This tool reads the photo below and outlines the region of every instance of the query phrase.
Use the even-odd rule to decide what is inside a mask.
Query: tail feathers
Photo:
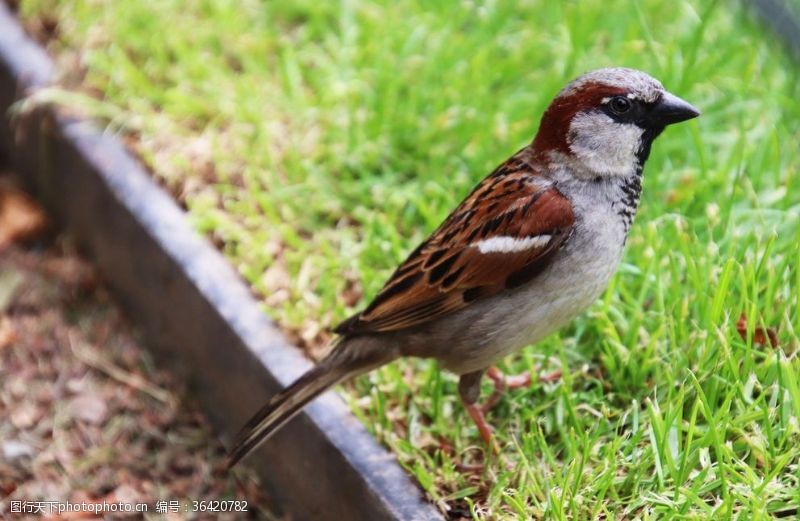
[[[269,401],[265,406],[258,411],[242,429],[235,444],[228,457],[228,468],[232,467],[240,460],[256,449],[260,445],[303,409],[305,405],[329,388],[346,379],[353,373],[345,367],[331,367],[323,361]]]

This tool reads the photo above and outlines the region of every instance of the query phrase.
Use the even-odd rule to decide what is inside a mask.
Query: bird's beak
[[[668,92],[664,92],[662,97],[649,114],[649,118],[654,126],[659,126],[663,127],[672,124],[688,120],[698,116],[702,113],[689,103],[678,97]]]

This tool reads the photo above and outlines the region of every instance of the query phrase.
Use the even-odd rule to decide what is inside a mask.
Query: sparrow
[[[643,170],[654,140],[669,125],[697,117],[701,113],[689,103],[666,91],[660,82],[644,72],[627,68],[605,68],[586,73],[564,86],[544,112],[535,138],[484,178],[442,224],[402,262],[368,306],[333,329],[339,336],[329,355],[261,408],[242,430],[229,456],[229,467],[254,450],[322,392],[339,383],[402,357],[432,358],[459,377],[458,391],[462,402],[486,442],[492,441],[492,432],[478,403],[482,375],[500,379],[492,366],[496,360],[544,338],[587,308],[604,290],[617,267],[640,200]]]

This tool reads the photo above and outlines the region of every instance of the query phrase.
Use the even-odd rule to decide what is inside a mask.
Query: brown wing
[[[384,287],[366,309],[343,322],[335,330],[338,334],[351,335],[373,332],[394,331],[420,325],[468,306],[471,302],[523,284],[537,275],[569,237],[574,223],[574,214],[569,200],[560,193],[552,182],[544,178],[529,165],[515,156],[484,180],[426,241],[422,243],[394,273]]]

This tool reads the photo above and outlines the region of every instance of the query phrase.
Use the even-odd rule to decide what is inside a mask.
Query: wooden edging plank
[[[41,200],[58,222],[81,242],[134,322],[145,332],[149,346],[179,375],[187,380],[218,432],[229,441],[250,414],[272,395],[307,369],[311,365],[261,313],[248,289],[221,254],[191,228],[184,213],[116,139],[88,122],[70,117],[58,107],[31,102],[31,94],[52,82],[54,67],[42,48],[28,38],[11,12],[0,1],[0,145],[33,193]],[[267,495],[294,519],[390,519],[407,521],[443,519],[390,454],[369,435],[338,396],[329,392],[311,405],[247,461],[260,473]]]

